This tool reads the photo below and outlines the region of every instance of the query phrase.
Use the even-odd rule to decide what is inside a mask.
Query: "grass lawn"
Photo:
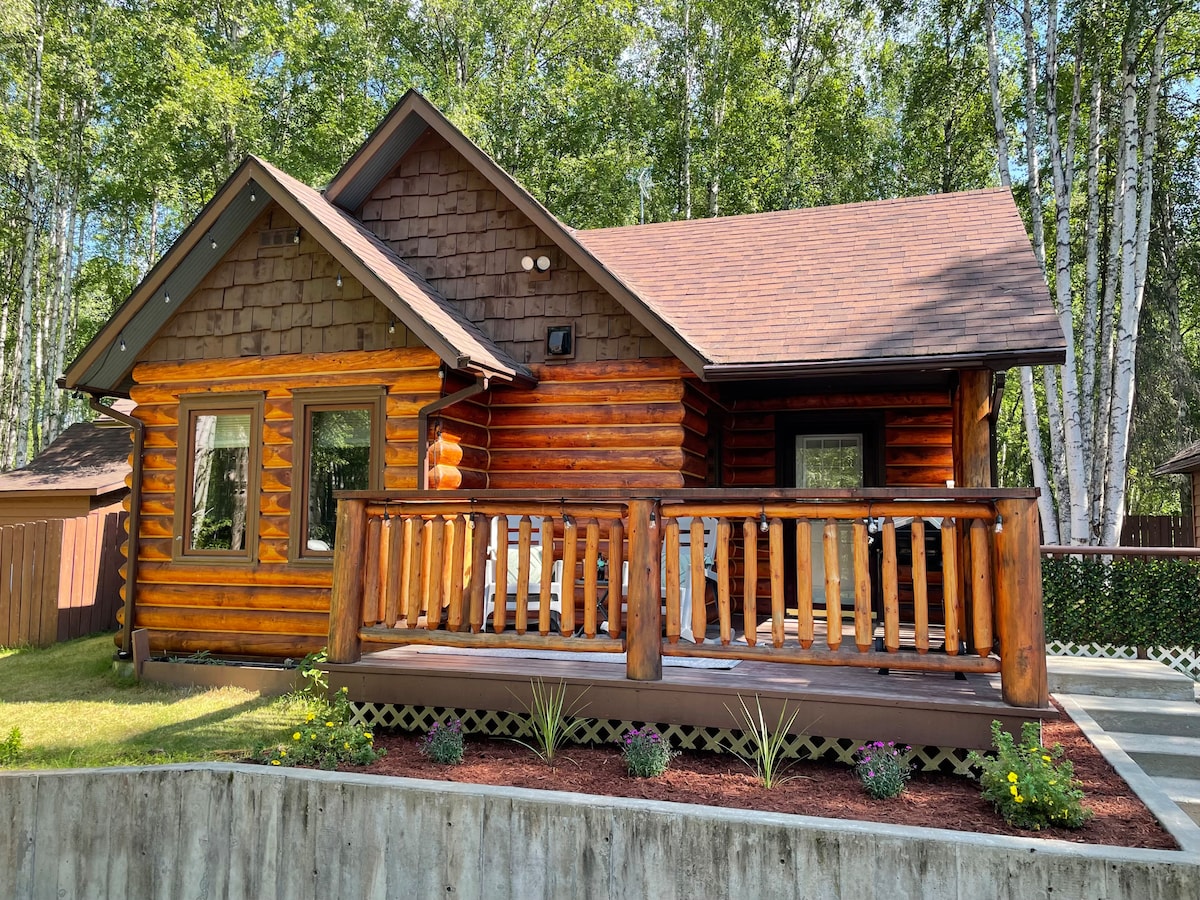
[[[200,689],[149,685],[118,676],[111,667],[114,646],[111,634],[62,643],[47,649],[0,649],[0,743],[15,726],[20,730],[23,748],[16,766],[22,768],[87,767],[239,758],[258,745],[284,740],[300,706],[285,699],[261,699],[257,694],[234,688]]]

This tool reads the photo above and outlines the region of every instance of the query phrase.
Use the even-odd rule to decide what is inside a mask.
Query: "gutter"
[[[788,363],[706,364],[703,370],[703,379],[710,382],[756,380],[812,376],[866,374],[909,371],[916,369],[936,369],[947,370],[977,368],[1004,370],[1018,365],[1063,364],[1065,357],[1064,351],[1055,349],[1015,354],[983,353],[897,357],[855,361],[841,360]]]
[[[116,656],[120,659],[130,659],[132,655],[132,636],[136,594],[139,540],[144,438],[144,425],[142,421],[99,403],[100,393],[90,393],[89,405],[91,409],[111,417],[130,427],[133,434],[132,468],[127,550],[124,609],[121,637],[121,648]]]
[[[477,375],[477,380],[472,384],[456,392],[440,398],[421,408],[418,414],[418,443],[417,448],[419,464],[419,489],[425,491],[429,489],[428,432],[428,421],[430,415],[464,400],[489,390],[490,378],[485,376],[480,379]]]

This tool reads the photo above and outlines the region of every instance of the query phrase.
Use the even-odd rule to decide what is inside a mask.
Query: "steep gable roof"
[[[413,269],[347,213],[326,201],[318,192],[253,155],[247,158],[66,371],[64,386],[106,394],[122,394],[128,391],[131,370],[140,350],[151,342],[179,305],[223,257],[220,249],[233,245],[263,208],[264,195],[280,205],[379,300],[450,367],[505,380],[529,381],[532,377],[527,368],[515,362]]]
[[[984,365],[1002,368],[1018,363],[1062,362],[1066,342],[1010,191],[994,189],[818,208],[577,232],[575,236],[708,360],[703,372],[710,379],[891,368]]]

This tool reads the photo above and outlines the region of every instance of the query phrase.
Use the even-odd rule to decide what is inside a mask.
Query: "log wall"
[[[140,358],[147,361],[195,360],[380,349],[395,347],[422,347],[421,343],[352,277],[304,230],[299,243],[292,243],[297,221],[271,202],[238,242],[224,252],[222,260],[188,298],[172,298],[180,307]],[[340,273],[343,285],[336,285]]]
[[[678,487],[694,485],[702,476],[707,420],[695,406],[695,393],[686,386],[692,376],[678,360],[666,359],[534,367],[539,383],[536,389],[496,388],[490,394],[488,485],[492,489]]]
[[[522,363],[545,363],[546,327],[551,324],[575,324],[575,362],[665,357],[669,354],[660,342],[561,250],[441,137],[428,130],[372,193],[359,212],[361,221],[435,286],[445,298],[458,302],[465,316]],[[526,256],[548,255],[552,266],[547,273],[525,272],[520,261]]]
[[[148,628],[155,651],[190,652],[201,649],[240,655],[295,656],[320,648],[326,641],[331,568],[329,562],[289,562],[288,541],[293,502],[293,390],[307,388],[343,388],[366,385],[386,385],[386,443],[382,487],[392,490],[415,488],[417,481],[417,418],[419,409],[442,395],[436,354],[423,348],[333,354],[276,356],[272,358],[141,364],[134,370],[136,415],[146,424],[135,626]],[[179,404],[180,394],[261,391],[265,396],[257,547],[252,564],[176,556],[172,550],[180,437]]]

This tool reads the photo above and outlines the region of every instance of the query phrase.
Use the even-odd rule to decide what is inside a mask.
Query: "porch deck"
[[[836,666],[799,666],[744,660],[731,669],[702,669],[665,665],[660,681],[627,680],[623,661],[613,654],[573,654],[567,659],[490,656],[471,649],[452,654],[439,647],[403,646],[366,654],[356,663],[327,665],[332,688],[346,687],[351,701],[419,707],[523,712],[531,680],[562,681],[573,691],[586,689],[584,713],[588,718],[739,730],[739,696],[752,705],[757,694],[771,723],[777,721],[779,704],[787,700],[790,709],[801,707],[795,730],[831,739],[896,740],[916,746],[973,749],[990,747],[990,722],[1000,720],[1006,730],[1019,731],[1022,721],[1057,717],[1055,709],[1017,708],[1003,702],[998,674],[969,674],[958,680],[953,673],[911,672]]]

